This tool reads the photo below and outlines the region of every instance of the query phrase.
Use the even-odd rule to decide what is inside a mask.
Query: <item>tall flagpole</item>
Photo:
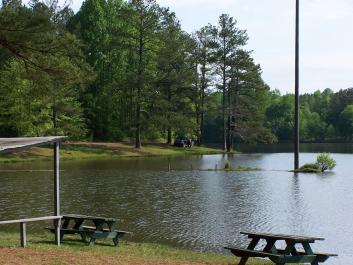
[[[294,169],[298,169],[299,167],[299,0],[296,0],[296,14],[295,45],[295,113],[294,144]]]

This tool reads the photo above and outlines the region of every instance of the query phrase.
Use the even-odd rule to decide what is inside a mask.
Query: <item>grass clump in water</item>
[[[223,169],[218,169],[218,165],[216,164],[214,169],[209,169],[206,171],[217,171],[234,172],[253,171],[258,171],[261,169],[249,167],[245,167],[241,166],[233,167],[230,161],[226,160],[224,165]]]

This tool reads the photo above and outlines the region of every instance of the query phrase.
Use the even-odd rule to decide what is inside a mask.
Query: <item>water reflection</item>
[[[287,171],[292,165],[292,154],[282,153],[280,154],[254,154],[225,157],[221,155],[194,157],[135,159],[104,161],[72,161],[63,163],[62,182],[62,212],[67,213],[75,213],[118,217],[121,228],[133,231],[135,241],[157,242],[181,246],[203,251],[222,251],[222,246],[231,244],[244,245],[248,242],[245,237],[238,235],[240,231],[263,231],[283,233],[303,234],[324,237],[328,239],[317,246],[324,251],[336,252],[340,254],[339,262],[351,261],[353,240],[349,235],[353,235],[353,214],[351,210],[353,202],[351,166],[352,154],[333,154],[339,165],[334,173],[321,175],[311,174],[294,174]],[[48,215],[52,214],[52,172],[0,172],[0,216],[2,220],[22,217]],[[245,172],[200,171],[195,169],[206,169],[223,166],[227,158],[234,166],[238,165],[263,168],[263,171]],[[50,169],[51,163],[35,163],[31,164],[1,165],[2,168],[23,169],[29,167],[33,169]],[[302,154],[302,163],[313,161],[315,154]],[[0,230],[17,229],[17,226],[1,226]],[[41,229],[41,224],[30,224],[35,229]],[[172,170],[168,171],[169,162]]]

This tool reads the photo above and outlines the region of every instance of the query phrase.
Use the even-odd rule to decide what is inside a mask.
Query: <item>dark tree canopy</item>
[[[55,134],[69,135],[71,139],[106,141],[130,140],[139,149],[145,140],[171,143],[178,137],[192,139],[198,144],[219,143],[230,152],[235,142],[255,143],[270,143],[278,141],[291,141],[293,137],[294,95],[281,95],[276,91],[272,91],[262,78],[261,66],[255,62],[250,51],[246,50],[246,44],[249,38],[246,31],[238,28],[236,19],[226,14],[220,16],[217,25],[206,25],[192,34],[183,31],[177,15],[166,8],[159,6],[155,0],[86,0],[76,14],[66,5],[56,0],[44,1],[33,0],[26,5],[17,0],[3,0],[0,9],[0,136],[31,136]],[[335,93],[329,89],[301,95],[300,120],[301,137],[303,141],[352,141],[353,127],[353,88],[348,88]]]

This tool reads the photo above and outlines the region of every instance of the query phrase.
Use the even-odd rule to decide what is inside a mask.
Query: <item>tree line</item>
[[[220,15],[218,25],[207,25],[192,34],[184,32],[176,15],[168,9],[160,6],[153,0],[85,0],[76,15],[68,6],[60,6],[58,0],[52,0],[44,3],[37,0],[33,0],[26,6],[18,0],[3,0],[0,11],[0,136],[68,135],[72,139],[111,141],[133,139],[137,148],[142,147],[142,141],[164,141],[170,145],[176,137],[193,138],[199,145],[208,142],[220,142],[226,150],[231,151],[234,141],[270,143],[292,139],[293,107],[292,95],[281,96],[263,81],[261,67],[254,62],[251,52],[245,49],[248,39],[246,31],[238,28],[236,20],[226,14]],[[352,139],[352,88],[335,93],[329,90],[301,96],[301,127],[303,140],[316,141],[335,139]]]
[[[325,89],[323,92],[317,91],[311,94],[306,94],[300,95],[300,135],[301,141],[312,142],[336,142],[334,141],[349,142],[353,140],[353,88],[341,90],[335,93],[329,89]],[[293,139],[293,120],[294,112],[293,95],[290,94],[282,96],[275,90],[270,97],[270,105],[266,108],[267,125],[276,136],[279,141],[288,141]]]

